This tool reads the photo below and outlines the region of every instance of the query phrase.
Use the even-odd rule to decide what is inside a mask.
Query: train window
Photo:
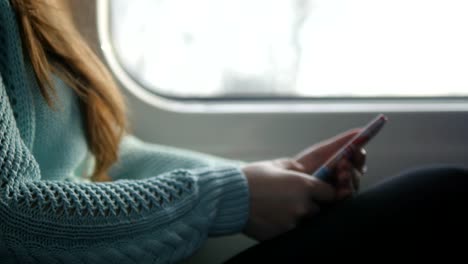
[[[155,93],[171,97],[188,98],[250,98],[261,97],[284,98],[390,98],[465,97],[468,93],[468,2],[463,0],[401,0],[387,1],[365,0],[239,0],[235,1],[223,0],[113,0],[108,2],[110,39],[117,59],[127,74],[140,85]]]

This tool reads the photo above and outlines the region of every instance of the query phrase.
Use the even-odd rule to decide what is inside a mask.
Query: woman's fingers
[[[288,158],[281,158],[273,161],[273,163],[281,168],[294,171],[306,173],[306,170],[304,166],[296,160]]]
[[[334,187],[329,184],[315,178],[311,177],[307,175],[307,179],[306,184],[310,197],[315,201],[320,202],[328,202],[333,201],[336,195],[336,191]]]
[[[358,191],[360,188],[360,184],[362,176],[366,173],[367,169],[366,162],[367,153],[365,149],[363,148],[359,148],[359,149],[353,156],[353,160],[352,158],[353,163],[352,174],[352,182],[354,191]]]
[[[335,171],[335,175],[336,179],[335,185],[337,197],[337,199],[342,199],[359,190],[360,186],[361,178],[363,174],[360,169],[356,168],[355,165],[348,160],[344,159],[339,162]]]
[[[342,170],[344,171],[340,171],[337,175],[337,180],[336,184],[337,188],[340,188],[349,187],[352,180],[352,174],[350,170]]]
[[[355,135],[361,131],[361,129],[353,129],[348,131],[324,141],[317,144],[307,149],[296,155],[295,160],[296,160],[305,167],[305,170],[310,173],[316,170],[341,148],[352,139]]]
[[[361,183],[361,179],[363,175],[364,174],[360,171],[356,169],[353,169],[352,183],[354,191],[359,191]]]
[[[365,149],[364,148],[360,148],[354,152],[351,160],[352,160],[354,167],[359,170],[362,174],[364,174],[366,170],[366,161],[367,153]]]

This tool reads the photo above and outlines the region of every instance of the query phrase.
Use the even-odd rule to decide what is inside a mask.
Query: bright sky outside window
[[[112,40],[119,60],[126,71],[143,86],[160,94],[179,97],[253,97],[257,96],[306,97],[391,97],[468,96],[468,1],[464,0],[238,0],[111,0],[110,4]]]

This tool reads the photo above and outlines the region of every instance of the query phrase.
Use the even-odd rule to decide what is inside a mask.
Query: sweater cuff
[[[215,236],[226,235],[240,232],[244,229],[249,217],[250,204],[250,197],[248,183],[246,177],[240,167],[222,167],[205,171],[204,175],[200,177],[200,192],[202,199],[201,204],[210,204],[206,213],[212,218],[211,225],[209,229],[209,236]]]

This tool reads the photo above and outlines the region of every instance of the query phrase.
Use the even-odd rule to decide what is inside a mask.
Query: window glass
[[[180,97],[320,97],[413,97],[468,96],[468,1],[462,0],[224,0],[111,0],[110,4],[111,34],[117,57],[127,73],[144,87],[161,95]]]

